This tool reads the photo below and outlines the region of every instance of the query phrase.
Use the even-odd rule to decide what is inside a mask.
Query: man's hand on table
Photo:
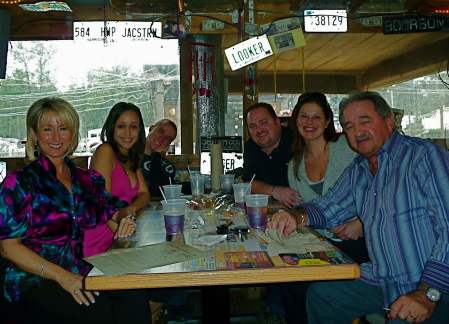
[[[272,194],[272,198],[273,198],[281,202],[290,209],[298,204],[302,203],[302,199],[298,198],[300,196],[299,192],[296,191],[288,187],[284,186],[276,186],[273,191]]]
[[[410,323],[420,323],[424,321],[428,318],[433,314],[436,303],[429,300],[425,294],[425,293],[419,290],[415,290],[407,294],[400,296],[391,304],[389,314],[386,316],[390,319],[395,320],[398,318],[405,320]]]
[[[279,212],[270,217],[267,223],[267,228],[275,229],[279,229],[283,232],[284,236],[288,237],[292,232],[296,231],[297,227],[297,221],[296,217],[293,216],[295,212],[296,211],[286,211],[282,212]]]

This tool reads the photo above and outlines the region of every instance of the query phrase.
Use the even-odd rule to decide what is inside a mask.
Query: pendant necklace
[[[122,166],[126,174],[129,175],[129,171],[127,165],[122,163],[121,161],[120,163]]]

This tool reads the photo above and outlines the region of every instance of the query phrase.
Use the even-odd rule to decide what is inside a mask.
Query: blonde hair
[[[64,122],[67,128],[72,133],[72,138],[68,149],[65,153],[64,157],[73,154],[78,145],[79,139],[79,115],[71,104],[62,98],[44,98],[38,100],[32,104],[27,113],[26,125],[27,127],[27,135],[26,150],[27,158],[31,161],[38,159],[34,155],[36,142],[31,131],[32,129],[36,135],[39,132],[42,121],[47,114],[52,112],[57,114]],[[40,148],[38,148],[38,154],[40,154]]]

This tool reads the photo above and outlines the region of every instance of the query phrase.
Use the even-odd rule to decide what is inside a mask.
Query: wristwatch
[[[424,292],[429,300],[433,302],[437,302],[441,300],[441,298],[442,292],[437,289],[426,284],[419,284],[418,289]]]

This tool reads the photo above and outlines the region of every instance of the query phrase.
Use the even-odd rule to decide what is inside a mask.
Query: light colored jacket
[[[329,159],[324,178],[323,189],[322,195],[325,194],[340,176],[346,168],[354,159],[358,154],[350,148],[347,142],[346,136],[343,133],[336,142],[330,142],[329,153]],[[299,192],[302,200],[307,202],[320,196],[310,187],[305,168],[304,158],[302,159],[299,168],[298,176],[299,180],[295,177],[293,169],[293,160],[290,160],[288,167],[288,173],[289,187]],[[317,229],[318,232],[325,237],[339,241],[338,237],[326,230]]]

